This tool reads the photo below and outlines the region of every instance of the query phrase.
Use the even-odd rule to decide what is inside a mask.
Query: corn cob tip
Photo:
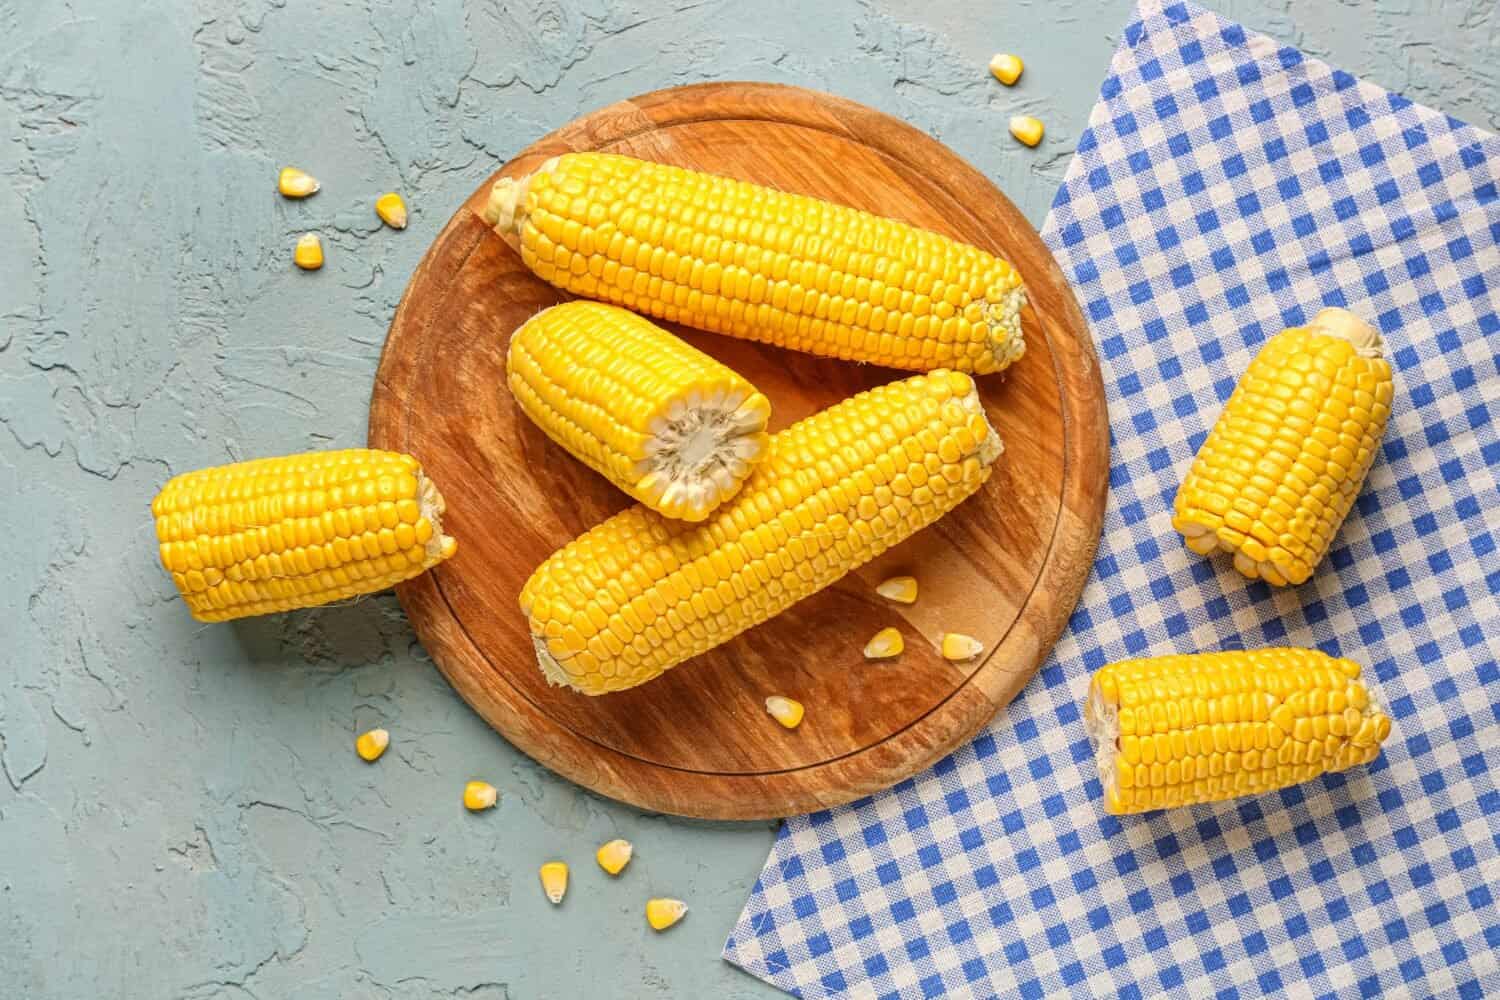
[[[526,221],[526,197],[529,190],[531,178],[537,173],[550,171],[557,163],[557,157],[553,157],[542,164],[537,171],[519,178],[501,177],[493,184],[487,203],[481,214],[485,221],[503,235],[517,234]]]
[[[1274,648],[1262,650],[1163,656],[1119,662],[1099,669],[1092,679],[1084,706],[1085,731],[1094,745],[1107,814],[1120,815],[1263,793],[1375,760],[1392,721],[1374,702],[1361,680],[1359,665],[1315,650]]]
[[[1312,329],[1322,334],[1346,340],[1353,345],[1361,357],[1378,358],[1383,357],[1383,344],[1378,332],[1374,327],[1349,310],[1339,307],[1327,307],[1318,312],[1310,325]]]

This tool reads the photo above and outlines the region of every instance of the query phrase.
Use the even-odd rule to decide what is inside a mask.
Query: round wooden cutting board
[[[1001,193],[941,143],[879,112],[821,93],[768,84],[712,84],[659,91],[591,113],[535,143],[494,175],[520,176],[559,152],[600,149],[711,171],[856,206],[951,235],[1010,259],[1027,281],[1026,356],[1006,373],[979,379],[986,408],[1006,447],[986,486],[942,521],[773,620],[637,689],[597,698],[549,687],[536,665],[517,594],[533,570],[552,551],[629,503],[624,495],[555,445],[525,419],[505,388],[505,345],[520,322],[566,297],[526,271],[514,249],[480,220],[488,180],[453,217],[420,263],[392,323],[371,401],[370,445],[415,454],[447,498],[446,530],[460,541],[454,559],[397,589],[421,641],[461,696],[504,736],[535,759],[583,786],[649,810],[716,819],[777,817],[849,802],[913,775],[977,732],[1030,678],[1058,636],[1081,593],[1099,537],[1108,475],[1107,421],[1102,384],[1086,326],[1060,271],[1033,228]],[[868,387],[903,377],[904,373],[806,356],[748,342],[677,330],[754,382],[773,401],[773,431]],[[982,639],[987,653],[972,663],[952,665],[936,654],[936,638],[948,630]],[[866,662],[861,647],[886,625],[904,632],[907,651],[896,661]],[[774,693],[796,698],[808,711],[800,729],[785,731],[766,714],[763,700]],[[922,589],[915,606],[894,605],[874,595],[877,581],[912,573]]]

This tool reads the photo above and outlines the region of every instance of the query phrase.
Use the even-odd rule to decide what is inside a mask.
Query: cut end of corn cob
[[[765,703],[767,711],[777,723],[789,730],[797,728],[800,724],[804,717],[804,707],[800,702],[783,696],[774,695],[766,698]]]
[[[294,251],[294,262],[296,266],[304,270],[317,270],[323,266],[324,258],[320,237],[315,233],[307,233],[298,238]]]
[[[457,542],[442,532],[443,497],[412,456],[370,449],[352,449],[255,460],[183,473],[169,481],[152,501],[161,561],[197,620],[218,621],[320,605],[383,590],[429,569],[455,554]]]
[[[910,576],[897,576],[883,581],[877,586],[876,591],[882,598],[904,604],[913,604],[917,600],[918,592],[918,584],[915,578]]]
[[[1239,573],[1280,586],[1304,583],[1327,552],[1338,529],[1353,504],[1377,452],[1389,416],[1394,384],[1376,330],[1345,309],[1331,308],[1320,311],[1309,326],[1285,330],[1269,340],[1254,359],[1198,453],[1174,501],[1173,525],[1193,551],[1204,555],[1220,550],[1232,554]]]
[[[494,807],[498,800],[498,789],[486,782],[476,780],[468,782],[465,786],[463,796],[463,805],[471,811],[482,811]]]
[[[320,190],[320,184],[315,178],[301,170],[293,167],[283,167],[279,173],[278,178],[278,190],[285,197],[295,199],[305,198]]]
[[[633,845],[626,839],[616,839],[606,843],[599,847],[596,853],[596,860],[600,867],[611,875],[618,875],[630,861],[633,855]]]
[[[1031,116],[1015,116],[1010,119],[1009,130],[1013,137],[1022,143],[1030,147],[1036,147],[1044,136],[1044,124],[1038,119]]]
[[[1091,683],[1085,709],[1085,727],[1095,745],[1107,813],[1118,815],[1264,793],[1374,760],[1391,728],[1391,720],[1373,702],[1360,677],[1360,665],[1313,650],[1276,648],[1260,650],[1165,656],[1119,662],[1099,669]]]
[[[673,518],[699,522],[737,491],[766,450],[770,401],[737,373],[643,318],[618,307],[579,299],[543,310],[517,329],[508,350],[508,384],[523,410],[554,441],[648,507]]]
[[[994,55],[989,64],[989,69],[992,75],[1000,82],[1008,86],[1014,85],[1021,75],[1024,69],[1024,63],[1018,56],[1004,53]]]
[[[639,505],[609,519],[556,552],[533,575],[519,595],[540,664],[548,679],[593,696],[638,685],[770,618],[930,524],[980,488],[1002,448],[982,409],[972,377],[958,372],[938,371],[867,390],[772,436],[766,457],[752,472],[742,491],[697,526],[668,519]]]
[[[864,647],[863,654],[867,659],[879,659],[899,656],[904,650],[904,640],[899,630],[893,627],[888,627],[877,632]]]
[[[970,636],[958,633],[943,633],[940,642],[941,656],[950,661],[964,661],[972,659],[983,652],[984,646],[980,641]]]
[[[646,915],[649,925],[656,931],[662,931],[679,922],[688,911],[688,907],[686,903],[680,900],[661,898],[649,899],[646,905]]]
[[[376,199],[375,210],[378,217],[387,225],[394,229],[401,230],[407,227],[408,219],[407,207],[398,192],[389,192]]]
[[[523,261],[536,275],[571,293],[705,330],[827,356],[919,371],[946,368],[983,373],[1000,371],[1023,355],[1021,312],[1027,299],[1020,275],[1004,259],[938,234],[848,207],[727,178],[613,154],[572,152],[547,161],[526,177],[496,180],[482,216],[503,235],[517,236]]]
[[[358,755],[366,761],[373,762],[383,755],[389,745],[390,739],[388,731],[382,728],[377,728],[366,732],[357,737],[356,748]]]
[[[565,862],[558,861],[551,861],[540,866],[539,873],[540,881],[547,899],[554,905],[561,904],[567,890],[569,870]]]

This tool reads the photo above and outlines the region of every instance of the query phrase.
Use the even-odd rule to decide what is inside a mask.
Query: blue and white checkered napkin
[[[1186,996],[1500,996],[1500,549],[1500,370],[1500,139],[1349,76],[1191,5],[1145,3],[1128,27],[1044,231],[1090,319],[1103,365],[1113,433],[1111,492],[1097,565],[1068,631],[1038,676],[976,742],[896,789],[850,806],[788,820],[724,953],[730,962],[803,997]],[[1364,662],[1395,722],[1378,762],[1270,796],[1118,819],[1105,816],[1078,706],[1093,668],[1128,656],[1266,645],[1313,645]],[[1319,574],[1301,588],[1274,591],[1188,552],[1170,528],[1170,505],[1181,475],[1259,345],[1327,304],[1345,305],[1380,326],[1396,375],[1394,414],[1367,486]]]

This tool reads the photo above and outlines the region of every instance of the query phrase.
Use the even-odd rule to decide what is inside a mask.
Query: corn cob
[[[324,604],[382,590],[442,562],[456,551],[456,541],[441,532],[442,497],[412,456],[363,448],[255,460],[190,472],[172,478],[152,501],[161,560],[196,619],[217,621]]]
[[[1360,665],[1313,650],[1274,648],[1260,650],[1165,656],[1117,662],[1095,672],[1085,707],[1086,728],[1095,742],[1107,813],[1120,814],[1215,801],[1273,790],[1374,760],[1391,728],[1390,719],[1375,705],[1360,678]]]
[[[540,665],[549,680],[593,695],[633,687],[775,615],[931,523],[980,488],[1002,446],[987,423],[972,379],[963,373],[939,371],[868,390],[771,436],[767,457],[755,468],[742,491],[699,526],[669,520],[639,505],[609,519],[555,553],[533,575],[520,594]]]
[[[1002,370],[1021,356],[1024,346],[1019,315],[1026,299],[1020,276],[1007,262],[957,240],[858,210],[727,178],[613,154],[571,153],[550,159],[525,178],[497,180],[483,216],[504,235],[518,234],[523,261],[536,275],[572,293],[706,330],[822,355],[918,371],[947,368],[984,374]]]
[[[668,516],[698,522],[737,490],[765,450],[770,406],[765,396],[732,370],[632,312],[596,302],[573,301],[544,310],[521,326],[510,341],[507,376],[512,393],[528,416],[561,446],[648,507]]]
[[[1394,383],[1376,331],[1345,309],[1322,309],[1309,327],[1289,328],[1268,341],[1255,358],[1198,453],[1174,503],[1173,525],[1193,551],[1204,555],[1218,549],[1232,553],[1237,571],[1276,585],[1302,584],[1325,555],[1352,505],[1375,456],[1390,410]]]

